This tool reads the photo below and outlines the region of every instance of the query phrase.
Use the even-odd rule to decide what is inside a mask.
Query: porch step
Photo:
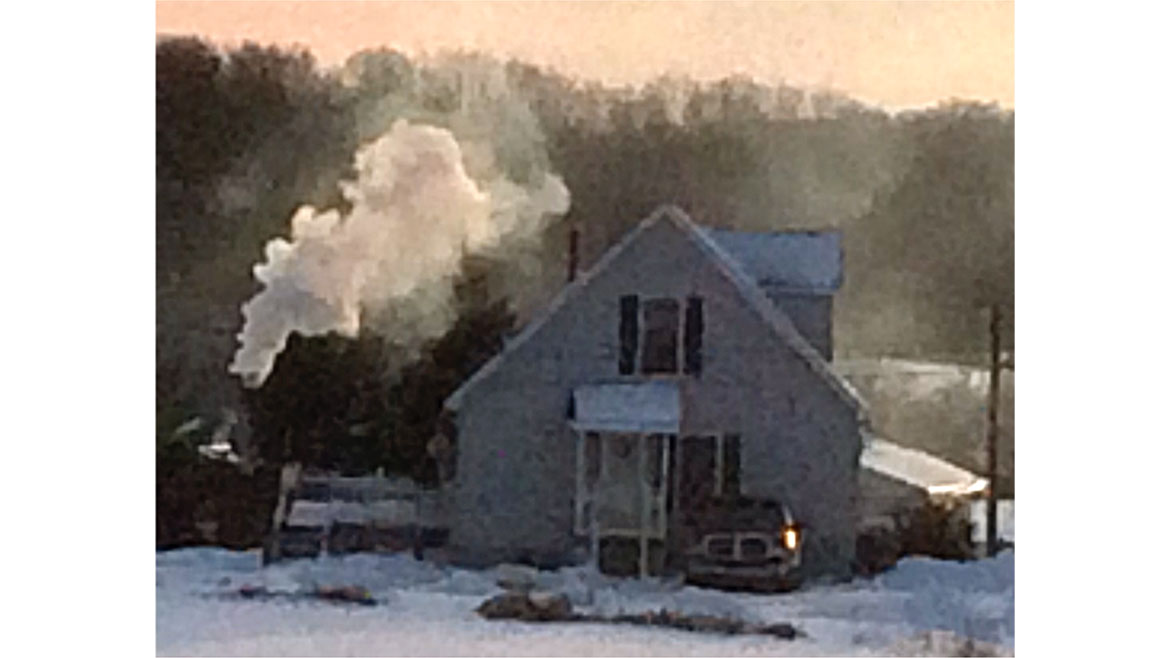
[[[635,577],[639,575],[639,539],[623,537],[605,537],[600,540],[599,568],[601,572],[608,575],[620,577]],[[653,539],[649,541],[649,574],[656,576],[664,575],[666,570],[666,553],[664,541]]]

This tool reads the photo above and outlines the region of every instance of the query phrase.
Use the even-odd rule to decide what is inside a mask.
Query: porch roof
[[[674,434],[679,433],[680,413],[680,399],[677,381],[654,381],[650,382],[598,384],[575,387],[573,394],[573,416],[569,423],[576,429],[584,431],[657,433]]]
[[[872,438],[866,443],[860,459],[861,466],[923,490],[931,496],[959,496],[977,494],[988,486],[987,480],[960,467],[928,453],[899,445],[887,440]]]

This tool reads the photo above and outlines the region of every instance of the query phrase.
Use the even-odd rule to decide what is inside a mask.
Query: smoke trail
[[[479,184],[466,173],[461,147],[449,130],[399,120],[382,136],[357,151],[355,159],[356,180],[341,183],[341,192],[352,208],[347,215],[336,209],[320,211],[310,206],[301,207],[291,218],[291,241],[276,237],[265,248],[266,261],[254,267],[254,275],[265,288],[243,306],[244,326],[239,336],[240,346],[228,370],[253,387],[263,384],[292,331],[311,337],[332,332],[355,337],[366,319],[379,318],[371,328],[407,349],[416,349],[425,339],[442,334],[453,320],[452,283],[465,253],[490,252],[539,233],[549,217],[568,210],[569,193],[559,178],[543,172],[520,184],[497,174]]]

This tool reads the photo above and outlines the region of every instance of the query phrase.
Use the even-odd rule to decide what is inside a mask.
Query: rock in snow
[[[516,591],[508,591],[488,599],[475,610],[485,619],[514,619],[524,621],[570,621],[573,616],[572,606],[567,596],[562,594],[542,593],[528,593]]]

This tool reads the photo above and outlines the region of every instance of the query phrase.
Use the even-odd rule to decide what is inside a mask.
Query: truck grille
[[[766,557],[768,550],[767,542],[759,538],[746,538],[740,541],[740,547],[741,557],[745,559],[760,559]]]
[[[734,542],[730,536],[718,536],[708,540],[707,546],[708,552],[711,556],[720,557],[732,557],[734,553]]]

